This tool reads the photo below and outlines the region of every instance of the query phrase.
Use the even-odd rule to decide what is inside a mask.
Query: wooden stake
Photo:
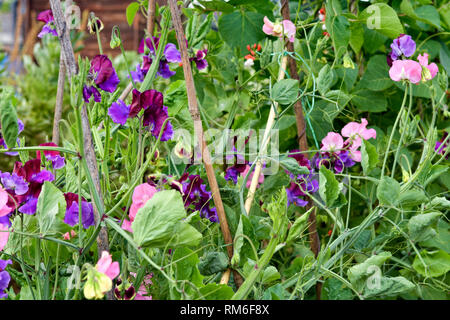
[[[245,204],[245,210],[247,215],[249,215],[254,198],[256,189],[257,189],[259,177],[261,173],[262,167],[262,163],[259,158],[256,163],[253,175]],[[275,121],[276,115],[276,110],[279,104],[275,102],[271,108],[266,125],[263,140],[260,148],[259,155],[263,155],[266,151],[268,144],[270,140],[270,132],[272,128]],[[278,77],[278,81],[284,79],[287,62],[287,56],[283,56],[280,67]]]
[[[149,36],[153,36],[155,23],[155,18],[156,4],[156,0],[149,0],[148,3],[147,22],[147,29]]]
[[[187,50],[186,40],[181,21],[180,12],[175,0],[169,0],[168,2],[170,7],[172,18],[181,55],[186,86],[189,110],[194,123],[194,131],[200,144],[202,159],[205,167],[208,180],[217,212],[221,229],[227,249],[228,256],[231,259],[233,255],[233,240],[229,228],[225,212],[211,159],[211,155],[204,139],[203,129],[199,111],[191,66]],[[233,270],[234,279],[237,286],[239,287],[242,282],[242,278],[240,277],[239,273]]]
[[[61,6],[60,0],[49,0],[55,21],[55,24],[61,46],[61,50],[64,60],[69,81],[71,83],[71,78],[77,74],[77,67],[71,42],[67,26]],[[103,202],[99,174],[91,130],[87,113],[86,105],[84,103],[81,109],[81,116],[82,128],[84,136],[84,154],[88,168],[94,182],[95,187],[99,195],[101,204]],[[108,236],[106,227],[103,226],[100,231],[98,238],[97,236],[98,253],[99,259],[103,251],[109,251]],[[97,224],[101,222],[101,217],[99,211],[94,201],[94,215],[95,223]],[[109,300],[113,300],[113,293],[111,291],[107,293],[107,297]]]
[[[66,72],[64,60],[62,50],[60,56],[60,66],[58,78],[58,83],[55,108],[53,126],[52,141],[57,145],[59,145],[60,132],[59,123],[62,117],[63,105],[64,91]]]
[[[308,145],[306,133],[306,127],[301,100],[299,100],[295,103],[294,110],[296,119],[299,147],[300,151],[308,151]],[[320,239],[317,231],[316,222],[316,209],[314,209],[308,218],[309,222],[309,226],[308,229],[311,249],[317,259],[320,249]],[[290,76],[294,79],[299,80],[299,76],[295,59],[288,57]],[[281,12],[284,20],[290,20],[289,0],[282,0]],[[320,300],[322,284],[321,282],[317,282],[316,287],[316,297]],[[288,41],[287,46],[287,50],[290,52],[294,52],[294,44]],[[308,210],[313,207],[312,202],[309,201],[306,208]]]

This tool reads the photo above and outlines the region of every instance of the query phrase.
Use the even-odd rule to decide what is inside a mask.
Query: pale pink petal
[[[294,42],[296,32],[296,28],[294,24],[289,20],[284,20],[282,21],[284,32],[284,33],[289,40],[290,42]]]
[[[431,74],[431,79],[433,79],[438,72],[439,71],[438,66],[434,63],[432,63],[427,66],[427,67],[429,70]]]
[[[341,133],[343,137],[351,137],[359,133],[360,125],[359,123],[355,122],[351,122],[347,124],[342,128]]]
[[[326,151],[333,151],[344,148],[343,147],[343,139],[341,135],[337,133],[331,132],[329,132],[325,138],[322,141],[323,146],[322,146],[321,150]]]
[[[374,129],[367,129],[362,132],[361,133],[362,138],[366,140],[370,139],[371,138],[376,139],[376,130]]]
[[[263,32],[269,35],[272,35],[273,33],[273,24],[265,15],[264,19]]]
[[[63,235],[63,239],[66,240],[70,240],[70,236],[69,232],[67,232]]]
[[[361,152],[359,151],[350,149],[349,151],[350,156],[353,160],[357,162],[361,162]]]
[[[7,232],[8,230],[8,226],[1,224],[0,225],[0,251],[2,251],[6,245],[8,241],[9,236],[9,232]]]
[[[147,201],[153,197],[153,196],[157,191],[157,189],[147,183],[143,183],[143,184],[137,186],[134,191],[133,193],[132,200],[132,204],[130,208],[130,218],[131,222],[133,222],[137,213],[139,209],[145,205]]]
[[[252,179],[253,179],[254,173],[254,171],[252,171],[249,175],[247,180],[246,187],[249,188],[250,188]],[[251,166],[247,165],[245,170],[241,174],[241,175],[244,179],[245,177],[248,173],[250,169],[250,167]],[[261,173],[258,179],[258,183],[263,183],[264,181],[264,175]]]
[[[129,220],[125,219],[124,220],[122,224],[122,229],[123,229],[132,233],[133,233],[132,227],[131,226],[131,222]]]
[[[419,55],[418,58],[419,63],[423,66],[427,66],[428,64],[428,59],[429,55],[426,53],[423,54],[425,55]]]
[[[102,273],[106,274],[106,273],[112,262],[112,257],[107,251],[103,251],[101,257],[98,261],[96,267],[97,270]]]
[[[106,271],[105,274],[112,280],[116,278],[120,273],[120,267],[118,262],[112,262],[109,267]]]
[[[405,71],[407,75],[407,79],[412,82],[412,83],[417,84],[421,81],[422,77],[422,69],[421,65],[417,62],[412,60],[405,60]]]
[[[397,60],[393,61],[392,65],[389,71],[389,75],[392,80],[395,81],[399,81],[403,79],[404,79],[404,73],[405,75],[404,66],[404,60]]]

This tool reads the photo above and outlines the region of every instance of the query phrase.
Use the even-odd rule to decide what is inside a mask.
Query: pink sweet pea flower
[[[358,151],[357,149],[358,147],[353,146],[349,148],[349,155],[351,159],[357,162],[361,162],[361,151]]]
[[[7,206],[9,195],[7,191],[5,190],[0,186],[0,217],[6,216],[6,215],[10,213],[13,209],[8,206]]]
[[[267,34],[268,35],[276,36],[277,37],[281,37],[284,35],[288,38],[290,42],[294,42],[295,32],[296,34],[296,28],[294,24],[289,20],[283,20],[281,23],[277,22],[274,23],[267,18],[265,15],[264,19],[263,32]]]
[[[423,54],[425,55],[419,55],[418,58],[420,65],[421,65],[429,70],[429,74],[425,73],[424,74],[424,79],[422,80],[427,81],[433,79],[439,70],[438,69],[437,65],[434,63],[428,64],[428,59],[429,55],[426,53]]]
[[[157,192],[156,188],[152,186],[147,183],[142,184],[137,186],[134,190],[132,198],[132,204],[130,208],[130,212],[129,216],[130,220],[124,219],[122,226],[123,229],[132,232],[131,224],[134,220],[139,209],[145,205],[148,200],[152,198],[155,193]]]
[[[342,137],[339,133],[329,132],[326,137],[322,139],[322,146],[321,150],[323,151],[332,152],[343,148],[344,142]]]
[[[367,129],[366,127],[368,123],[366,119],[362,118],[360,123],[355,122],[351,122],[346,125],[342,128],[341,133],[343,137],[347,137],[350,138],[346,141],[352,143],[352,147],[355,151],[361,144],[361,138],[367,140],[371,138],[376,139],[376,133],[375,129]]]
[[[70,240],[70,239],[75,237],[77,235],[75,231],[73,230],[71,230],[69,234],[69,232],[67,232],[64,234],[63,235],[63,239],[66,240]]]
[[[417,84],[421,81],[422,75],[422,69],[421,65],[417,62],[412,60],[397,60],[392,62],[392,66],[389,71],[390,78],[394,81],[408,80],[412,83]]]
[[[7,225],[1,224],[0,225],[0,251],[2,251],[6,245],[8,241],[9,236],[8,227]]]
[[[112,262],[112,256],[107,251],[103,251],[101,257],[97,263],[96,267],[95,267],[97,271],[104,274],[110,278],[112,280],[117,277],[120,273],[120,269],[119,264],[118,262]]]
[[[254,172],[253,170],[249,175],[248,179],[247,180],[246,187],[249,188],[250,188],[251,182],[253,178]],[[246,167],[244,171],[241,174],[241,175],[244,179],[245,177],[248,173],[250,169],[250,166],[248,165],[246,165]],[[261,184],[264,182],[264,175],[261,173],[258,180],[258,183]]]

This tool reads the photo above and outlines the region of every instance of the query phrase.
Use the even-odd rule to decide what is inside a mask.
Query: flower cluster
[[[303,207],[307,205],[308,201],[307,194],[315,193],[318,189],[319,185],[309,160],[304,154],[299,153],[299,150],[293,150],[289,152],[288,156],[295,159],[300,166],[306,167],[310,170],[310,174],[305,174],[295,175],[287,171],[291,179],[290,185],[286,189],[288,204],[288,206],[292,204]]]
[[[85,102],[88,103],[91,97],[93,96],[95,102],[101,102],[101,94],[98,89],[111,93],[115,91],[120,81],[110,59],[105,55],[97,55],[92,59],[90,68],[88,76],[89,83],[83,87],[83,97]]]
[[[390,67],[389,74],[391,79],[394,81],[408,80],[412,83],[417,84],[422,81],[423,82],[429,81],[435,77],[438,71],[438,66],[434,63],[428,64],[428,59],[429,55],[426,53],[418,56],[418,62],[410,59],[398,59],[403,56],[407,58],[412,56],[416,49],[416,44],[409,35],[402,34],[397,38],[395,39],[391,45],[392,50],[387,57],[387,62]]]
[[[286,36],[289,40],[290,42],[294,42],[296,32],[296,28],[294,24],[289,20],[283,20],[282,22],[276,21],[275,23],[271,21],[265,15],[264,20],[264,24],[262,29],[265,34],[277,37],[281,37]]]
[[[203,179],[201,179],[199,175],[189,175],[188,173],[184,173],[181,178],[177,180],[181,185],[182,190],[174,186],[174,188],[181,192],[182,192],[183,199],[186,208],[192,208],[196,211],[199,211],[201,217],[209,219],[212,222],[219,222],[218,218],[216,208],[210,208],[209,204],[212,197],[212,193],[206,190],[206,184],[203,183]]]
[[[318,17],[322,24],[323,35],[328,37],[331,35],[325,30],[327,30],[326,28],[325,21],[326,17],[326,13],[325,8],[321,8],[319,11],[319,13]]]
[[[160,133],[164,123],[168,117],[168,111],[167,107],[163,105],[163,96],[161,92],[152,89],[142,92],[135,89],[132,91],[133,97],[132,102],[130,106],[126,105],[122,100],[119,100],[111,105],[111,106],[108,110],[108,114],[115,123],[124,125],[128,118],[137,117],[141,110],[144,110],[143,119],[143,125],[149,128],[153,136],[157,138]],[[170,121],[167,121],[161,136],[161,141],[167,141],[171,139],[173,135],[173,129]]]
[[[329,168],[334,168],[335,173],[341,173],[345,167],[351,167],[357,162],[361,162],[361,151],[358,150],[362,143],[362,139],[367,140],[371,138],[376,139],[376,131],[373,129],[367,129],[367,121],[364,117],[360,123],[355,122],[351,122],[342,128],[341,134],[332,132],[329,132],[325,138],[322,141],[321,153],[317,153],[313,158],[313,163],[317,169],[322,165],[324,165]],[[348,138],[344,141],[343,137],[347,137]]]
[[[0,258],[0,299],[7,298],[8,296],[6,292],[5,294],[5,291],[8,287],[11,279],[9,273],[5,270],[7,265],[12,264],[12,260],[1,260]]]
[[[138,51],[140,54],[144,54],[142,63],[137,65],[136,71],[131,71],[132,79],[136,82],[143,82],[144,79],[149,70],[153,60],[155,58],[160,39],[157,36],[152,38],[147,38],[142,40],[139,47]],[[169,69],[169,63],[181,63],[181,55],[174,43],[168,43],[164,49],[164,54],[160,61],[160,64],[157,72],[157,76],[167,79],[173,76],[176,72]]]
[[[253,44],[253,46],[247,45],[247,50],[251,53],[247,54],[244,58],[245,60],[244,64],[244,67],[249,68],[253,66],[254,65],[254,61],[257,57],[257,53],[260,53],[262,49],[260,44]]]
[[[18,126],[18,134],[19,134],[24,130],[24,126],[23,122],[19,119],[17,120]],[[0,133],[0,146],[2,146],[6,149],[8,149],[8,148],[1,132]],[[18,152],[5,152],[6,155],[13,156],[17,156],[18,154]],[[18,137],[17,139],[17,143],[20,147],[20,141]],[[1,126],[0,124],[0,128],[1,130]]]
[[[47,10],[40,12],[37,17],[37,20],[45,23],[41,31],[38,35],[39,38],[43,38],[44,35],[49,34],[53,35],[54,36],[58,36],[54,23],[54,18],[53,14],[51,10]]]

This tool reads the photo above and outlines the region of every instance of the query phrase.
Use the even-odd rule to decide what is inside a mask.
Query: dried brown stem
[[[186,86],[189,110],[194,123],[194,130],[197,137],[197,140],[200,144],[202,158],[206,171],[209,184],[211,189],[219,220],[220,226],[227,248],[227,252],[230,259],[233,255],[233,241],[227,220],[213,166],[212,167],[211,156],[209,150],[204,139],[203,129],[197,102],[197,97],[191,67],[187,50],[186,41],[181,20],[180,12],[175,0],[169,0],[168,2],[171,10],[172,18],[181,55]],[[235,285],[240,286],[242,279],[238,273],[234,270]]]

